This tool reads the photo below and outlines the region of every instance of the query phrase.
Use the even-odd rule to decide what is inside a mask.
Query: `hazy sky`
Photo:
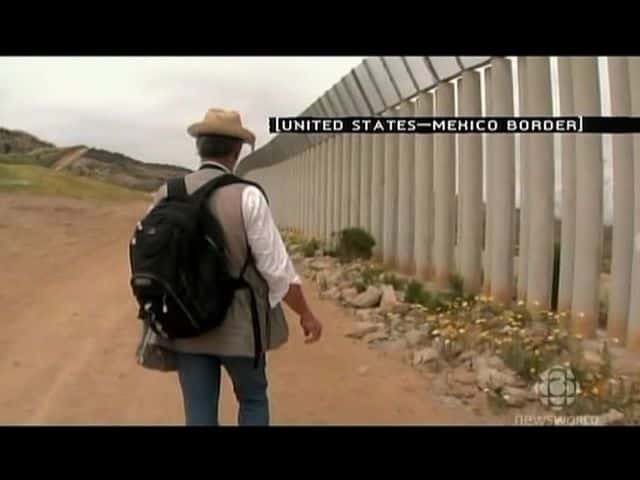
[[[244,122],[257,136],[256,148],[269,141],[268,116],[298,115],[313,101],[361,61],[363,57],[122,57],[118,58],[100,57],[0,57],[0,127],[24,130],[57,145],[84,144],[122,153],[144,161],[175,164],[194,168],[197,163],[193,141],[185,131],[188,125],[201,119],[208,108],[214,106],[232,108],[240,111]],[[243,155],[251,151],[246,146]]]
[[[201,119],[209,107],[216,106],[236,109],[242,113],[244,123],[257,135],[256,149],[269,140],[268,116],[296,116],[361,61],[363,57],[71,57],[0,57],[0,127],[24,130],[61,146],[81,144],[119,152],[143,161],[173,164],[196,168],[198,162],[193,141],[186,132],[188,125]],[[609,135],[603,135],[604,174],[605,182],[604,217],[610,220],[612,212],[612,191],[611,140]],[[603,115],[610,115],[606,59],[599,58]],[[561,194],[560,137],[556,134],[554,141],[556,168],[556,209],[558,214]],[[558,114],[557,59],[551,58],[551,73],[554,113]],[[516,87],[515,114],[519,113]],[[519,185],[516,185],[516,202],[519,203]],[[243,156],[250,152],[249,147],[244,146]],[[517,81],[517,69],[514,64],[514,81]]]

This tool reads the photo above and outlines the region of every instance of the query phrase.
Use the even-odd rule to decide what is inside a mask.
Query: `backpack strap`
[[[179,177],[170,179],[167,183],[167,198],[172,199],[178,199],[178,200],[187,198],[187,191],[185,182],[184,177]]]
[[[219,188],[234,184],[243,184],[256,187],[263,195],[269,204],[269,199],[262,186],[257,183],[248,180],[231,173],[224,173],[224,174],[217,176],[199,188],[193,194],[194,197],[198,197],[199,200],[206,198]]]
[[[261,359],[264,353],[262,342],[256,296],[250,285],[244,278],[245,271],[249,265],[253,263],[253,258],[248,240],[246,238],[247,252],[247,257],[236,281],[237,288],[248,290],[250,305],[251,317],[254,341],[254,368],[258,368]],[[245,184],[257,187],[263,194],[268,201],[266,194],[259,184],[249,181],[230,173],[225,173],[214,178],[205,184],[193,193],[191,197],[194,201],[201,205],[218,189],[233,184]]]

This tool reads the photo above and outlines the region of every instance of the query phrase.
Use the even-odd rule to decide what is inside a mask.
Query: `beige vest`
[[[198,337],[185,339],[178,339],[170,341],[158,339],[159,343],[172,350],[187,353],[196,353],[229,356],[254,357],[254,336],[250,304],[250,293],[245,289],[237,291],[226,317],[222,325]],[[237,276],[240,272],[249,252],[244,225],[241,205],[242,191],[248,186],[240,183],[219,188],[208,201],[210,210],[218,219],[223,228],[228,251],[229,266],[233,275]],[[266,351],[281,347],[288,339],[288,328],[281,305],[270,308],[268,297],[268,285],[254,265],[250,263],[245,272],[244,277],[255,293],[261,334],[262,348]],[[224,172],[217,169],[202,169],[189,174],[185,178],[187,193],[191,194],[208,181]],[[158,202],[167,195],[166,184],[156,193],[154,201]]]

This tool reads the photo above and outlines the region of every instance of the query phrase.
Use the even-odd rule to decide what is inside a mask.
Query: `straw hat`
[[[213,134],[224,135],[241,139],[253,147],[255,143],[255,135],[249,130],[243,127],[240,115],[237,111],[217,108],[211,108],[206,113],[202,121],[192,124],[187,130],[190,135],[194,137]]]

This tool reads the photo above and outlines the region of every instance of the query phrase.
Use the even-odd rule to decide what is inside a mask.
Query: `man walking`
[[[168,340],[157,338],[159,343],[176,354],[176,363],[184,404],[187,425],[217,425],[221,367],[225,368],[231,378],[239,407],[238,424],[243,425],[269,425],[269,404],[267,392],[266,352],[280,347],[288,340],[289,332],[281,305],[282,300],[300,316],[300,323],[306,337],[305,343],[314,343],[321,337],[322,327],[307,305],[300,283],[264,196],[256,186],[236,183],[219,188],[207,201],[207,206],[221,224],[228,249],[227,258],[231,274],[237,277],[246,265],[244,277],[256,297],[253,309],[247,290],[237,290],[223,323],[218,327],[197,337]],[[196,145],[201,161],[200,169],[185,176],[186,191],[191,194],[217,176],[235,171],[243,143],[255,144],[255,134],[244,128],[238,112],[220,109],[209,109],[203,120],[190,126],[187,132],[196,139]],[[252,310],[257,313],[260,337],[256,339],[252,319]],[[166,184],[155,194],[155,204],[167,196]],[[256,363],[256,341],[260,342],[262,352]]]

